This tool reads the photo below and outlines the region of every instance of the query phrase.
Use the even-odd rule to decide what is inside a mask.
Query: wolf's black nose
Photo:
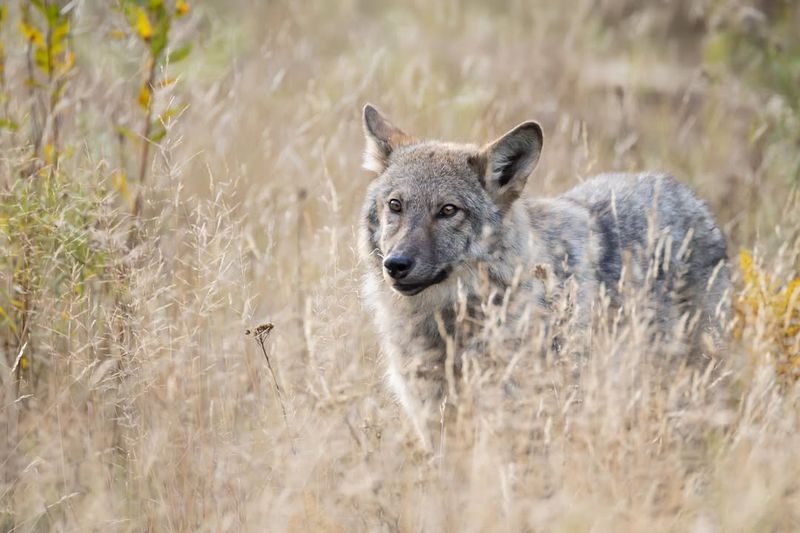
[[[391,277],[395,279],[403,279],[411,270],[414,263],[413,259],[402,255],[390,256],[384,261],[383,265]]]

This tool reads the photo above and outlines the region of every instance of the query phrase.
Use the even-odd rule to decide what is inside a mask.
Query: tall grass
[[[0,529],[13,531],[266,530],[796,530],[800,525],[800,390],[797,386],[800,212],[796,195],[798,154],[797,58],[800,10],[789,2],[671,2],[644,6],[624,0],[578,1],[568,9],[558,3],[374,2],[61,2],[50,0],[4,6],[0,134]],[[708,373],[688,366],[652,370],[647,337],[632,319],[616,330],[598,330],[580,377],[557,357],[516,361],[527,382],[520,396],[493,394],[504,371],[479,361],[436,455],[422,454],[412,429],[385,389],[377,341],[358,296],[360,271],[353,245],[358,210],[369,175],[359,169],[363,142],[359,111],[365,100],[380,104],[403,128],[418,135],[468,141],[488,141],[526,117],[541,121],[546,137],[542,160],[529,185],[529,194],[553,195],[602,170],[666,169],[698,190],[726,228],[736,278],[730,344]]]

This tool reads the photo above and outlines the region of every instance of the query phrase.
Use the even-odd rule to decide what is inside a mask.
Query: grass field
[[[800,162],[800,9],[792,0],[497,2],[247,1],[24,1],[3,4],[0,124],[0,531],[797,531],[800,524]],[[538,364],[529,400],[490,411],[464,409],[446,443],[433,457],[422,454],[410,425],[383,386],[377,339],[359,297],[360,271],[354,247],[358,211],[370,174],[360,169],[363,141],[360,110],[371,101],[408,131],[422,137],[481,142],[491,140],[526,118],[539,120],[546,134],[543,155],[527,189],[531,195],[554,195],[601,171],[651,169],[669,171],[704,197],[727,233],[735,284],[730,345],[713,373],[676,368],[665,381],[640,370],[649,348],[633,328],[599,339],[579,385],[553,360]],[[267,321],[275,325],[262,346],[246,332]]]

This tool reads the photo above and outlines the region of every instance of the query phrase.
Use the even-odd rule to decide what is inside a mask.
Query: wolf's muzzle
[[[396,282],[392,285],[394,289],[404,295],[411,296],[418,294],[427,288],[442,282],[447,278],[449,274],[447,270],[445,269],[436,274],[434,277],[424,281],[413,283],[406,283]]]

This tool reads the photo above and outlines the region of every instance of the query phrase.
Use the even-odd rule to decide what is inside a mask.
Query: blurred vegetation
[[[163,1],[137,0],[122,0],[120,5],[135,36],[139,38],[145,46],[147,51],[144,69],[145,76],[138,93],[137,100],[144,113],[143,122],[139,140],[142,147],[138,174],[139,192],[134,203],[133,212],[134,217],[138,216],[142,207],[141,187],[146,180],[151,144],[157,144],[165,137],[170,121],[183,110],[173,104],[158,113],[154,113],[154,97],[157,90],[167,88],[177,81],[173,78],[165,76],[166,66],[184,60],[191,52],[191,44],[186,44],[173,50],[167,55],[171,25],[174,19],[185,16],[189,11],[189,4],[184,0],[176,0],[173,6]],[[127,181],[124,173],[117,173],[117,186],[123,191],[127,191]],[[136,140],[136,135],[123,127],[119,127],[120,133]]]
[[[30,383],[38,372],[46,371],[51,365],[46,361],[36,368],[32,367],[29,354],[37,353],[31,319],[37,311],[37,303],[43,299],[68,300],[72,297],[81,298],[88,291],[95,291],[106,267],[107,251],[92,237],[101,215],[101,199],[95,196],[96,191],[86,190],[79,179],[67,180],[57,174],[47,173],[14,181],[9,190],[3,191],[0,206],[0,244],[5,252],[3,266],[9,282],[0,287],[0,318],[3,324],[3,339],[9,354],[14,353],[20,360],[9,361],[16,372],[17,387],[24,379]],[[70,318],[67,307],[63,307],[62,312],[50,317],[48,321],[53,330],[64,331]]]
[[[800,179],[800,30],[800,5],[792,1],[759,1],[752,5],[744,4],[727,12],[709,34],[705,47],[705,58],[711,69],[726,68],[762,93],[763,112],[757,123],[753,124],[751,137],[752,141],[762,146],[769,145],[771,153],[764,156],[768,158],[778,157],[777,165],[769,170],[788,168],[790,177],[797,183]],[[780,155],[785,154],[787,161]]]
[[[2,330],[9,366],[15,370],[17,386],[48,365],[34,367],[29,354],[35,353],[31,316],[37,313],[37,302],[41,300],[60,300],[71,294],[79,299],[88,291],[99,291],[102,300],[119,305],[120,299],[107,300],[107,282],[125,280],[117,274],[112,281],[103,274],[113,265],[126,265],[119,254],[125,252],[123,247],[114,246],[108,236],[129,223],[123,213],[108,214],[116,202],[108,197],[108,184],[115,188],[123,205],[131,200],[124,166],[97,173],[96,169],[86,169],[86,154],[75,154],[80,145],[93,140],[62,133],[60,114],[64,112],[63,100],[76,66],[75,54],[71,49],[71,17],[76,4],[63,1],[27,0],[19,3],[19,10],[15,12],[17,29],[24,45],[26,78],[22,91],[15,95],[8,92],[7,81],[3,78],[5,115],[3,126],[12,134],[4,139],[13,159],[3,192],[0,207],[0,244],[6,252],[0,261],[5,281],[0,289],[0,317],[4,326]],[[131,217],[135,225],[141,210],[142,191],[150,161],[150,146],[158,148],[172,120],[183,110],[171,98],[160,111],[155,111],[155,93],[172,87],[178,80],[167,75],[169,65],[189,56],[190,44],[175,48],[169,40],[173,20],[189,14],[189,4],[183,0],[170,3],[158,0],[124,0],[115,7],[111,4],[100,12],[123,23],[132,38],[145,43],[144,78],[139,87],[136,99],[142,110],[143,122],[140,135],[121,127],[118,131],[132,142],[132,151],[138,146],[138,187]],[[14,32],[9,23],[9,8],[4,5],[0,11],[3,35],[8,39]],[[58,331],[70,317],[66,311],[55,316],[49,327]],[[15,135],[23,125],[31,134],[25,139]],[[110,30],[116,38],[126,38],[126,34],[117,28]]]
[[[777,280],[762,267],[757,266],[751,254],[747,251],[741,251],[739,261],[745,287],[737,297],[736,304],[737,322],[734,334],[741,340],[746,334],[755,349],[751,355],[757,358],[767,358],[773,361],[779,374],[790,381],[800,379],[800,276],[785,282]]]
[[[721,70],[741,79],[757,91],[762,109],[750,126],[749,142],[758,150],[758,160],[768,179],[789,179],[795,191],[800,182],[800,30],[800,3],[780,0],[758,2],[727,10],[711,27],[704,48],[704,59],[712,75],[721,76]],[[796,381],[800,375],[800,279],[794,271],[787,272],[788,279],[782,280],[779,273],[770,273],[765,265],[758,266],[750,251],[742,250],[738,257],[744,285],[736,299],[737,325],[735,329],[738,338],[747,335],[753,342],[755,357],[766,357],[773,361],[781,376]],[[785,209],[795,209],[795,205],[791,199]],[[794,217],[783,218],[784,224]]]
[[[75,61],[75,55],[69,48],[70,26],[69,12],[61,10],[67,3],[52,2],[41,0],[32,0],[20,3],[20,14],[19,29],[26,42],[26,54],[27,78],[25,83],[29,91],[31,105],[30,116],[30,142],[32,146],[32,159],[40,159],[46,164],[57,164],[59,148],[59,119],[57,109]]]
[[[621,530],[657,524],[656,529],[706,529],[709,522],[768,531],[797,524],[797,379],[800,375],[800,226],[796,197],[800,174],[800,3],[790,0],[682,0],[646,3],[630,0],[580,0],[573,4],[418,0],[390,6],[387,2],[118,0],[112,2],[25,0],[0,4],[0,432],[0,530],[192,530],[259,529],[266,517],[297,529],[438,529],[523,524],[533,529],[581,529],[600,516]],[[358,301],[359,270],[352,251],[357,213],[368,177],[359,170],[362,139],[358,110],[372,100],[412,134],[482,143],[526,118],[541,120],[547,136],[542,161],[529,185],[531,194],[553,195],[602,170],[667,169],[696,188],[723,222],[733,250],[739,250],[729,396],[717,403],[708,399],[728,382],[714,377],[680,379],[667,391],[642,389],[635,371],[628,389],[609,368],[579,402],[557,379],[546,384],[558,400],[534,405],[522,431],[510,422],[499,431],[481,420],[463,459],[471,474],[417,457],[383,384],[374,339]],[[261,354],[240,333],[264,316],[276,324]],[[499,438],[526,441],[511,453],[492,444]]]

